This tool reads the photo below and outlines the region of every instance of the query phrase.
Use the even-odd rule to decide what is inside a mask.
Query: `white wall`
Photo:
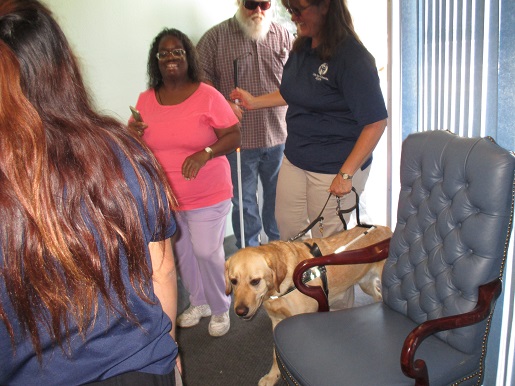
[[[42,0],[52,11],[63,29],[81,63],[85,80],[95,100],[95,104],[99,109],[124,121],[128,119],[130,112],[128,106],[136,103],[139,93],[146,88],[146,68],[148,51],[153,38],[165,27],[179,29],[188,35],[195,44],[205,31],[212,26],[233,15],[236,9],[236,0],[218,0],[216,3],[204,0],[101,0]]]
[[[375,58],[385,102],[387,98],[388,47],[387,36],[387,1],[381,0],[347,0],[348,7],[352,15],[355,29],[363,43]],[[367,217],[361,218],[362,221],[367,223],[394,226],[395,224],[388,223],[387,203],[388,183],[389,172],[387,159],[388,149],[387,135],[386,130],[373,153],[374,160],[368,181],[362,198],[366,207]],[[399,180],[393,182],[399,185]]]
[[[124,121],[128,120],[130,113],[128,106],[135,104],[140,93],[146,89],[147,75],[146,69],[148,53],[153,38],[164,28],[176,28],[187,34],[195,44],[207,29],[232,16],[237,9],[236,0],[218,0],[215,4],[206,0],[110,0],[42,0],[52,11],[62,28],[80,62],[84,78],[98,110]],[[233,234],[231,219],[229,215],[226,228],[226,235]]]

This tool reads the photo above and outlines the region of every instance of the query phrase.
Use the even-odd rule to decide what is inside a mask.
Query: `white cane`
[[[241,157],[240,150],[239,146],[236,150],[237,154],[237,166],[238,188],[239,208],[240,228],[241,248],[245,248],[244,224],[243,213],[242,183],[241,176]],[[234,86],[236,89],[239,85],[238,80],[238,61],[244,57],[252,54],[250,51],[241,55],[233,60],[233,74]],[[236,99],[234,102],[239,106],[239,100]]]
[[[237,167],[238,187],[239,211],[241,238],[241,248],[245,248],[244,226],[243,211],[242,185],[241,170],[241,158],[240,149],[239,146],[236,150],[237,154]]]

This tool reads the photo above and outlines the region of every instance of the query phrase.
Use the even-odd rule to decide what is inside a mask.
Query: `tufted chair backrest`
[[[445,131],[429,131],[410,135],[403,143],[401,161],[401,189],[398,206],[398,218],[390,246],[390,253],[383,270],[383,301],[390,307],[419,323],[433,319],[470,311],[476,305],[478,298],[478,287],[502,276],[512,224],[513,210],[515,160],[512,154],[498,146],[489,138],[462,138]],[[489,324],[489,317],[485,322],[469,327],[439,333],[438,337],[463,352],[470,353],[481,349],[481,343]]]

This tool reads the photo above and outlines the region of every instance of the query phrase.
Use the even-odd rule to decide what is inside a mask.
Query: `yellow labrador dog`
[[[246,320],[251,319],[263,304],[271,320],[273,329],[281,320],[293,315],[317,311],[318,305],[315,300],[302,294],[298,290],[294,290],[292,275],[295,268],[301,261],[312,258],[309,245],[317,244],[322,255],[327,255],[336,251],[357,249],[371,245],[391,237],[392,233],[388,227],[375,226],[371,228],[356,227],[322,239],[309,239],[297,242],[274,241],[268,244],[256,247],[249,247],[239,250],[226,261],[225,266],[226,294],[234,293],[234,310],[237,315]],[[332,309],[345,297],[345,291],[358,283],[363,291],[373,297],[375,301],[381,300],[381,277],[384,261],[375,263],[343,266],[327,266],[327,278],[329,293],[329,305]],[[274,352],[272,368],[259,382],[259,386],[273,386],[280,376]],[[309,283],[309,285],[322,285],[318,278]]]

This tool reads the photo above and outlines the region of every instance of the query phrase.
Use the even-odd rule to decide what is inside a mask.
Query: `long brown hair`
[[[137,319],[131,311],[123,281],[122,268],[126,264],[131,285],[143,300],[150,302],[151,268],[147,259],[148,249],[138,211],[137,203],[124,176],[120,158],[126,158],[131,164],[141,191],[145,217],[148,213],[147,202],[152,202],[156,208],[159,227],[153,231],[163,239],[165,225],[175,202],[165,177],[156,160],[141,142],[131,136],[125,126],[110,117],[100,115],[93,110],[74,56],[64,35],[47,8],[34,0],[5,0],[0,3],[0,187],[0,246],[4,261],[0,263],[0,289],[3,281],[17,320],[25,333],[29,335],[36,352],[41,357],[40,331],[45,329],[60,347],[69,337],[71,320],[75,321],[80,334],[85,335],[96,315],[100,296],[108,308],[137,324]],[[14,345],[13,325],[0,298],[0,318],[6,326]],[[126,254],[126,263],[120,259],[120,250]],[[165,195],[153,194],[164,189]]]
[[[354,28],[352,17],[348,8],[346,0],[329,0],[329,7],[325,20],[322,24],[320,39],[320,44],[316,50],[321,60],[329,60],[333,55],[337,46],[346,40],[350,36],[354,37],[360,44],[361,42]],[[292,49],[294,53],[304,48],[308,37],[299,36],[294,42]],[[299,0],[281,0],[283,6],[287,8],[293,5],[298,5]],[[324,0],[306,0],[310,5],[319,6]]]

